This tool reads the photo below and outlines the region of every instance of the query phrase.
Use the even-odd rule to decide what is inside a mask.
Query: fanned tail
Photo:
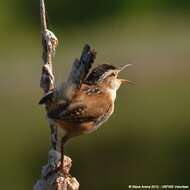
[[[86,44],[83,49],[81,56],[79,60],[77,58],[73,64],[70,74],[66,83],[72,83],[75,87],[76,88],[80,88],[80,86],[88,74],[90,69],[91,69],[92,65],[94,62],[96,55],[96,54],[95,50],[91,50],[90,46],[87,44]]]
[[[75,60],[72,66],[71,70],[67,79],[61,86],[57,87],[56,87],[55,91],[50,94],[44,96],[39,103],[42,104],[48,102],[46,101],[53,97],[58,104],[64,104],[70,102],[70,101],[75,93],[76,89],[79,89],[81,85],[82,84],[89,73],[90,70],[93,64],[96,57],[96,51],[91,49],[91,47],[87,44],[86,44],[83,49],[80,59],[75,59]]]

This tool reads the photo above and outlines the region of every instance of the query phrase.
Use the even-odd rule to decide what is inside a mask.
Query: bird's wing
[[[86,91],[88,92],[86,93],[77,94],[76,98],[75,98],[67,108],[68,109],[60,108],[56,107],[58,108],[52,110],[48,112],[48,117],[52,118],[53,119],[60,119],[67,122],[78,123],[93,121],[108,113],[110,110],[112,105],[111,103],[111,99],[109,102],[107,95],[103,93],[97,94],[90,93],[90,91]],[[102,100],[106,98],[106,101],[102,101]]]
[[[42,104],[47,102],[47,100],[49,100],[54,96],[55,96],[55,100],[58,100],[59,102],[59,99],[63,100],[68,103],[71,100],[75,93],[76,89],[79,89],[84,80],[88,74],[94,62],[96,55],[96,54],[95,50],[91,50],[90,46],[89,45],[85,45],[82,52],[80,59],[76,59],[73,64],[69,75],[67,79],[63,84],[62,86],[55,89],[54,92],[49,93],[51,94],[46,94],[40,101],[39,103]]]
[[[48,117],[55,119],[60,119],[67,122],[77,123],[81,123],[93,120],[94,118],[95,120],[94,116],[90,116],[88,113],[88,108],[84,105],[80,104],[82,105],[77,105],[77,106],[72,108],[68,108],[65,110],[60,110],[56,109],[55,111],[55,109],[50,111],[49,113],[48,111]]]

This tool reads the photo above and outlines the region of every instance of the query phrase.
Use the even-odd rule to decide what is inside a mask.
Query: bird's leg
[[[55,149],[56,150],[57,136],[57,126],[53,123],[52,123],[49,121],[51,132],[51,144],[54,150]]]
[[[66,178],[68,174],[65,169],[64,166],[65,168],[64,163],[64,147],[68,139],[67,136],[64,136],[61,140],[61,154],[60,167],[60,171],[63,172],[63,173],[65,177]]]
[[[61,164],[60,167],[62,171],[64,168],[64,136],[61,141]]]

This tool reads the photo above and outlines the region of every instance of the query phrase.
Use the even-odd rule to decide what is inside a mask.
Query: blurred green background
[[[48,18],[49,28],[57,34],[60,41],[54,63],[54,69],[57,80],[62,81],[75,57],[79,57],[82,48],[85,43],[90,43],[98,52],[96,63],[109,63],[117,65],[132,63],[131,67],[121,75],[137,83],[133,86],[124,86],[119,90],[114,115],[104,126],[92,134],[76,138],[69,143],[65,151],[73,160],[72,174],[80,181],[82,190],[113,189],[128,189],[129,184],[139,185],[144,184],[168,184],[189,185],[190,173],[190,140],[189,136],[190,130],[190,118],[189,114],[190,104],[189,72],[190,68],[189,60],[190,56],[190,0],[96,0],[91,2],[84,0],[46,0],[48,12]],[[0,83],[1,91],[0,95],[1,135],[0,141],[1,155],[0,169],[1,189],[7,189],[22,190],[31,189],[40,175],[42,165],[46,163],[49,144],[49,131],[43,107],[37,104],[42,95],[39,85],[42,64],[39,13],[39,0],[31,1],[18,0],[14,1],[8,0],[1,2],[0,11],[0,67]]]

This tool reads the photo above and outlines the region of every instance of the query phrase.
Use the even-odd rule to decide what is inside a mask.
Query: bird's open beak
[[[122,84],[133,84],[135,83],[129,80],[123,79],[118,79],[120,80]],[[118,70],[120,72],[126,68],[130,66],[131,66],[131,64],[127,64],[123,66],[120,66]]]
[[[123,66],[121,66],[118,68],[119,72],[120,72],[126,68],[132,65],[133,64],[127,64]]]
[[[120,80],[122,84],[134,84],[134,82],[129,80],[123,79],[118,79]]]

